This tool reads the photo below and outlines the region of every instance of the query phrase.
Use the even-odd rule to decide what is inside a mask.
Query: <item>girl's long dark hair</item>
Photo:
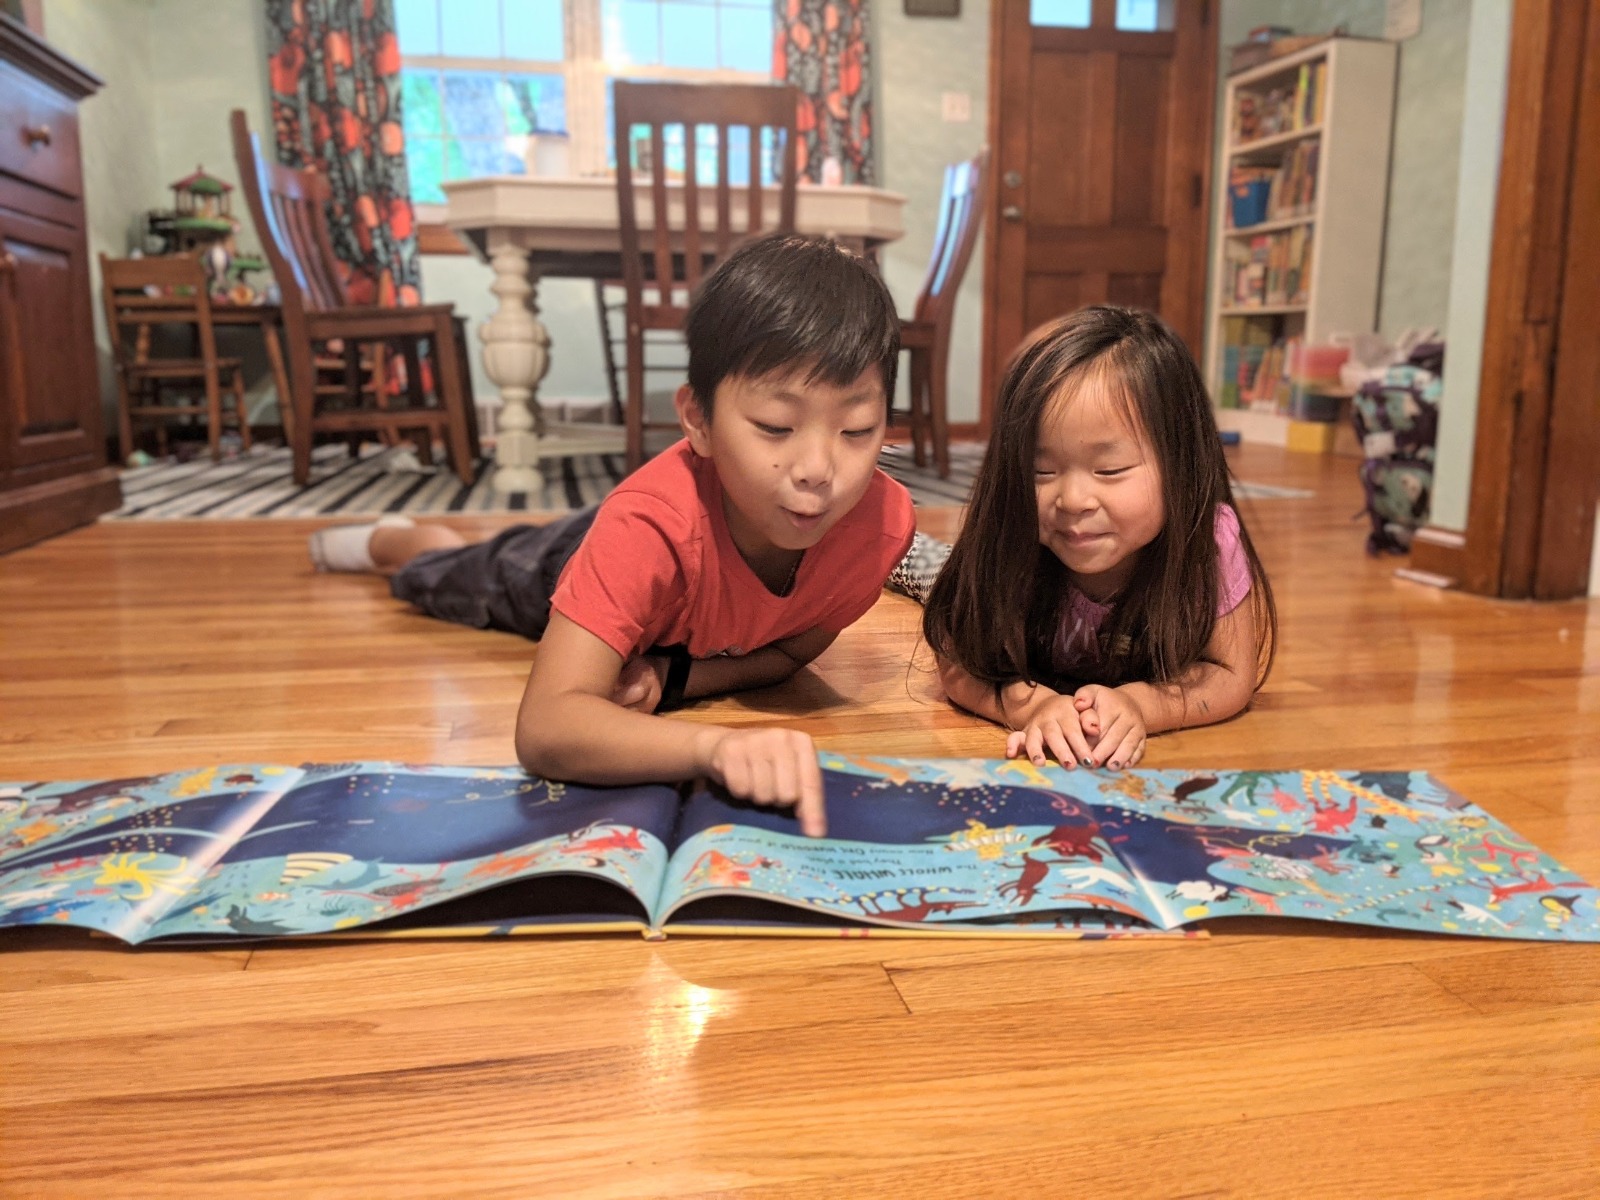
[[[997,688],[1018,680],[1049,684],[1176,682],[1203,657],[1216,623],[1220,583],[1215,521],[1218,504],[1235,504],[1210,401],[1195,362],[1182,341],[1156,315],[1108,305],[1082,309],[1037,330],[1010,362],[1000,390],[994,424],[960,536],[926,603],[923,634],[936,655]],[[1102,382],[1141,424],[1161,470],[1165,521],[1161,533],[1139,553],[1134,571],[1101,631],[1100,678],[1062,681],[1052,663],[1056,634],[1072,589],[1065,566],[1041,543],[1034,477],[1038,428],[1051,401],[1092,376]],[[1270,585],[1241,518],[1240,540],[1249,564],[1257,635],[1257,688],[1268,676],[1276,640],[1276,613]]]

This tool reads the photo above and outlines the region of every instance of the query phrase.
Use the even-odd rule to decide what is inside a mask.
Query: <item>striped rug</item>
[[[621,456],[604,455],[545,460],[547,478],[541,495],[495,493],[489,481],[488,460],[479,463],[478,481],[468,489],[447,469],[419,470],[409,450],[371,447],[357,459],[336,444],[315,449],[311,483],[301,490],[292,483],[289,451],[285,448],[261,448],[221,464],[202,459],[183,464],[161,464],[126,470],[122,477],[124,506],[105,520],[284,518],[332,515],[356,517],[393,513],[445,515],[518,511],[564,512],[598,503],[624,475]],[[889,444],[881,453],[880,466],[909,489],[917,506],[931,507],[965,504],[984,450],[981,444],[951,446],[952,474],[943,480],[930,468],[916,468],[909,447]],[[1235,486],[1237,494],[1261,499],[1311,496],[1311,492],[1243,483]]]

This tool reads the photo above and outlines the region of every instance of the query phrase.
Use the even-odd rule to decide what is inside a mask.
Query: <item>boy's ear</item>
[[[686,384],[679,387],[675,394],[674,403],[680,425],[694,452],[701,457],[709,457],[711,452],[710,444],[709,421],[693,389]]]

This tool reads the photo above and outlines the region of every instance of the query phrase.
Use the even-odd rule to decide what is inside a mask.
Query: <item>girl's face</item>
[[[1035,467],[1040,542],[1066,566],[1075,584],[1091,599],[1106,601],[1120,591],[1132,574],[1139,552],[1159,535],[1165,520],[1161,471],[1142,425],[1106,387],[1100,371],[1093,371],[1052,397],[1039,422]]]

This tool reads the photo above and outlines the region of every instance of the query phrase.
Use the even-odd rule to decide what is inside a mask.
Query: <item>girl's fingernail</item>
[[[1088,757],[1082,758],[1082,765],[1086,767],[1092,767],[1093,765],[1092,759]]]
[[[1034,761],[1035,766],[1040,766],[1044,765],[1045,759],[1041,756],[1035,756]]]
[[[1113,761],[1109,764],[1111,769],[1116,770],[1121,769],[1122,764],[1117,761]]]

